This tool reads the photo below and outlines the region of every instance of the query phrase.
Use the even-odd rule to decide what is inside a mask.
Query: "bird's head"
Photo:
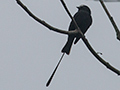
[[[82,10],[87,11],[90,15],[91,13],[91,11],[89,7],[85,5],[82,5],[78,7],[77,6],[78,10]]]

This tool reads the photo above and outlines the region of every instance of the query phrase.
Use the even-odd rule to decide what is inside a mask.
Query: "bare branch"
[[[78,26],[75,20],[70,13],[64,1],[62,0],[60,0],[64,7],[69,16],[75,24],[76,27],[78,31],[81,35],[83,37],[84,36],[82,32]]]
[[[108,10],[107,9],[107,8],[102,0],[99,0],[102,6],[110,20],[116,32],[117,39],[120,40],[120,32],[113,18],[110,14]]]
[[[67,31],[56,28],[50,25],[44,21],[40,19],[37,17],[32,13],[31,12],[20,0],[16,0],[19,5],[33,18],[34,19],[49,29],[54,31],[57,32],[64,34],[65,34],[69,35],[74,33],[75,35],[77,32],[77,30],[71,31]]]
[[[78,32],[82,35],[82,39],[87,47],[96,58],[104,65],[109,69],[119,75],[120,75],[120,71],[115,68],[112,66],[107,62],[100,57],[94,50],[91,46],[88,41],[85,37],[82,32],[79,28],[76,28],[81,32]],[[73,19],[75,18],[71,17],[71,15],[68,9],[67,8],[67,7],[64,2],[63,0],[60,0],[64,7],[66,11],[75,24],[76,26],[77,27],[78,27],[75,20]]]
[[[77,30],[71,31],[66,31],[59,29],[56,28],[51,26],[52,25],[47,24],[46,22],[41,20],[41,19],[38,18],[29,11],[27,7],[23,4],[22,3],[20,0],[16,0],[19,5],[34,19],[43,25],[47,27],[47,28],[56,32],[62,33],[63,34],[67,34],[67,35],[80,33],[82,35],[82,39],[87,47],[96,58],[104,65],[109,69],[119,75],[120,75],[120,71],[115,68],[112,66],[107,62],[100,57],[94,50],[91,46],[88,41],[85,37],[77,25],[73,17],[72,18],[70,12],[69,14],[71,18],[74,22],[76,25],[76,27],[78,27]],[[61,0],[61,1],[67,12],[69,12],[69,11],[66,6],[63,0]]]

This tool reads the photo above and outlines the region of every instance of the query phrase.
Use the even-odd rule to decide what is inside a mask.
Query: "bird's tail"
[[[64,53],[68,54],[69,55],[73,41],[74,40],[68,40],[64,47],[63,48],[61,52]]]

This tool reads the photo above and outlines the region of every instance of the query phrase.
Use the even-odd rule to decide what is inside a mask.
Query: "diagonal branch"
[[[75,24],[76,27],[78,31],[81,35],[83,37],[84,36],[82,32],[78,26],[75,20],[70,13],[67,7],[66,6],[65,2],[62,0],[60,0],[64,7],[69,16]]]
[[[120,39],[120,32],[113,18],[110,14],[108,10],[107,9],[107,8],[102,0],[99,0],[102,6],[110,20],[116,32],[117,38],[119,41]]]
[[[51,25],[48,24],[44,21],[43,21],[35,16],[35,15],[31,13],[27,7],[19,0],[16,0],[19,5],[34,19],[49,29],[59,33],[70,35],[71,34],[75,34],[80,33],[82,35],[82,39],[86,45],[87,47],[96,58],[104,65],[109,69],[115,73],[119,75],[120,75],[120,71],[115,68],[112,66],[107,62],[100,57],[94,50],[91,46],[88,41],[83,34],[79,28],[78,26],[77,30],[71,31],[66,31],[59,29],[56,28],[51,26]],[[61,1],[67,12],[69,12],[69,10],[67,8],[63,0],[61,0]],[[68,14],[71,15],[71,16],[70,15],[71,19],[73,19],[74,22],[76,23],[74,19],[70,13]],[[77,28],[77,23],[76,26]]]
[[[87,47],[96,58],[104,65],[109,69],[119,75],[120,75],[120,71],[115,68],[112,66],[107,62],[100,57],[91,46],[88,41],[82,33],[81,30],[78,28],[77,27],[78,31],[80,31],[79,33],[82,35],[82,39]],[[64,2],[63,0],[60,0],[64,7],[70,17],[71,18],[72,18],[73,22],[74,20],[75,25],[77,26],[76,22],[73,17],[72,17],[71,16],[71,15],[68,9],[67,8],[67,7]]]
[[[75,35],[77,32],[77,30],[71,31],[67,31],[56,28],[50,25],[44,21],[35,16],[23,3],[19,0],[16,0],[19,5],[27,12],[30,16],[38,22],[43,25],[49,29],[54,31],[57,32],[64,34],[65,34],[69,35],[74,33]]]

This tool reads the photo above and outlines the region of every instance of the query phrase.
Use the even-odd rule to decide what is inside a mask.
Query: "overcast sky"
[[[47,89],[45,85],[52,72],[56,65],[61,55],[61,50],[66,42],[68,36],[60,34],[51,31],[34,20],[17,4],[15,0],[1,0],[0,3],[0,90],[120,90],[120,77],[115,74],[109,70],[99,62],[97,60],[89,51],[81,39],[76,45],[73,45],[71,52],[69,56],[65,55],[62,62],[59,67],[55,76],[52,82]],[[86,38],[88,39],[90,43],[97,52],[102,52],[103,54],[101,57],[105,59],[108,62],[115,67],[120,70],[120,42],[116,38],[115,31],[104,11],[99,2],[95,1],[77,0],[65,0],[66,3],[72,15],[77,11],[76,6],[80,6],[81,4],[85,4],[89,6],[92,12],[93,22],[92,26],[89,29],[86,34]],[[60,2],[60,0],[22,0],[23,3],[37,16],[51,25],[61,29],[67,30],[71,20],[68,16]],[[120,14],[119,10],[120,6],[120,3],[116,2],[111,3],[105,3],[110,12],[115,20],[120,29]]]

